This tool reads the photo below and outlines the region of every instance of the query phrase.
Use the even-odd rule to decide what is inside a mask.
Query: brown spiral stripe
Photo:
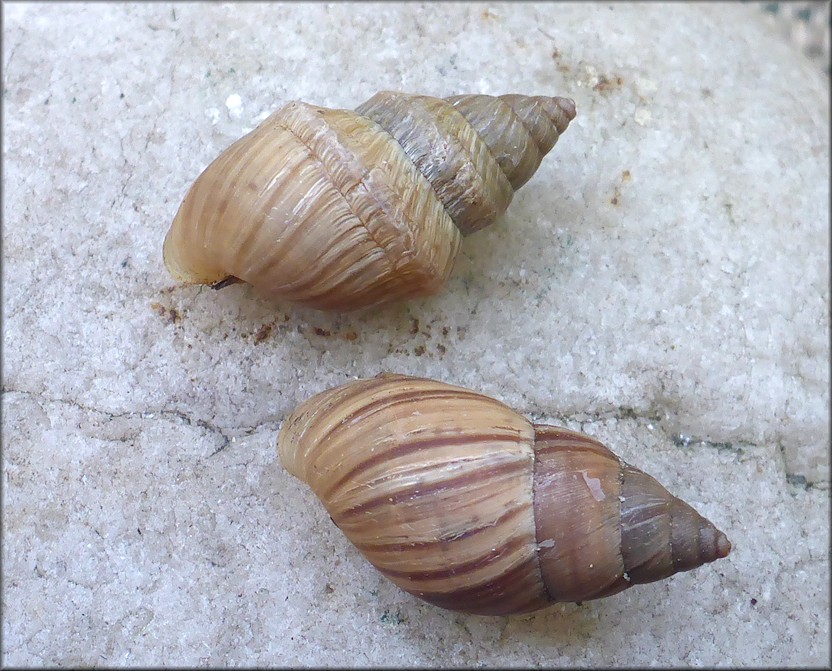
[[[499,401],[469,390],[422,378],[384,374],[324,391],[303,403],[285,422],[278,440],[278,453],[284,468],[310,486],[339,528],[376,568],[403,589],[440,607],[480,614],[509,614],[536,610],[556,601],[584,601],[614,594],[628,587],[692,568],[726,555],[731,546],[721,532],[649,476],[628,465],[598,441],[586,435],[556,427],[532,424]]]
[[[281,431],[278,448],[282,463],[292,473],[305,480],[322,501],[333,520],[368,560],[400,587],[428,601],[451,609],[488,614],[524,612],[547,604],[535,551],[532,493],[533,428],[524,418],[494,399],[453,386],[418,378],[386,376],[352,383],[315,396],[297,409]]]

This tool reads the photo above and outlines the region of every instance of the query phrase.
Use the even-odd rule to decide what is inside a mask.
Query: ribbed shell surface
[[[374,122],[347,110],[332,110],[297,102],[284,106],[251,133],[237,141],[201,174],[180,208],[165,244],[165,263],[180,280],[214,282],[231,275],[285,298],[321,308],[353,309],[391,300],[434,294],[450,274],[461,236],[426,179],[406,156],[401,146]]]
[[[556,97],[462,95],[444,99],[421,95],[382,91],[352,111],[328,109],[291,101],[220,155],[196,180],[182,203],[164,243],[164,261],[177,281],[210,284],[242,280],[274,296],[318,308],[346,311],[437,293],[449,277],[462,236],[489,225],[507,209],[515,190],[529,178],[575,115],[574,102]]]
[[[316,396],[298,408],[281,431],[278,448],[283,467],[310,486],[335,522],[367,559],[401,588],[443,608],[483,614],[505,614],[536,610],[548,604],[537,557],[533,502],[534,428],[524,418],[494,399],[461,388],[429,380],[392,374],[339,387]]]
[[[509,180],[494,156],[492,148],[485,142],[477,130],[456,107],[446,100],[427,96],[385,91],[377,94],[357,108],[357,112],[377,122],[401,145],[410,159],[431,184],[452,220],[464,235],[489,225],[506,210],[511,201],[514,191]],[[514,136],[500,136],[500,142],[517,144]]]

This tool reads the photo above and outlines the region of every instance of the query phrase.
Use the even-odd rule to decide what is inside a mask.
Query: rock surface
[[[534,4],[58,5],[4,4],[3,421],[3,663],[7,665],[431,665],[448,666],[829,665],[829,79],[772,30],[755,6]],[[335,528],[312,494],[279,467],[274,446],[282,419],[313,392],[384,370],[427,376],[490,393],[532,418],[590,432],[696,507],[727,533],[735,547],[729,559],[594,603],[558,605],[530,617],[490,618],[447,613],[417,601],[381,578]],[[466,238],[451,281],[441,296],[364,314],[332,315],[270,302],[239,284],[219,291],[174,285],[162,266],[161,241],[189,184],[221,150],[289,99],[351,109],[383,88],[444,96],[464,92],[568,95],[576,101],[579,115],[498,225]]]

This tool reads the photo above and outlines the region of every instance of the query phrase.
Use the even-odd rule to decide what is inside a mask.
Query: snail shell
[[[283,426],[278,441],[279,460],[290,473],[308,484],[324,505],[335,523],[377,569],[401,588],[439,607],[471,613],[501,615],[533,611],[559,601],[582,601],[612,595],[635,584],[649,583],[727,556],[732,546],[724,534],[648,475],[627,464],[600,443],[586,435],[553,426],[534,425],[499,401],[466,389],[427,379],[385,374],[322,392],[300,405]]]
[[[180,282],[214,284],[243,280],[274,296],[321,309],[345,311],[437,293],[448,279],[462,236],[488,225],[507,209],[514,192],[530,178],[576,114],[573,100],[555,97],[464,95],[442,98],[382,91],[352,111],[324,108],[292,101],[268,117],[261,125],[226,149],[196,180],[183,201],[164,242],[164,261],[170,273]]]

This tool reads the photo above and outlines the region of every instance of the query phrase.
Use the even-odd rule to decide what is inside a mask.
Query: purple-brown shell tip
[[[717,536],[716,542],[717,554],[717,558],[723,558],[728,556],[732,549],[732,544],[724,533],[720,531]]]
[[[556,103],[566,115],[570,122],[576,117],[576,106],[573,99],[562,97],[555,97],[554,99]]]

